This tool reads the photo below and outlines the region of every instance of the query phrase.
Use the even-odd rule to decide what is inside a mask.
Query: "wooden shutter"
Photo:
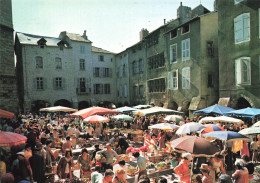
[[[235,72],[236,84],[239,85],[243,82],[242,81],[241,76],[242,78],[241,71],[241,60],[239,59],[237,60],[235,60]]]

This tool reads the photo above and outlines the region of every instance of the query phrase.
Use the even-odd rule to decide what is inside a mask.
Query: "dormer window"
[[[170,39],[172,39],[176,37],[177,37],[177,29],[175,29],[171,31],[170,34]]]
[[[182,28],[182,34],[188,33],[190,31],[190,27],[188,23],[186,26],[185,24]]]
[[[39,48],[44,48],[45,45],[46,47],[46,43],[47,41],[43,38],[41,38],[38,42],[37,40],[37,44],[41,47]]]

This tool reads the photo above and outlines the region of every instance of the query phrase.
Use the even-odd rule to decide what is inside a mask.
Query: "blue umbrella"
[[[222,114],[226,113],[230,111],[233,111],[234,109],[220,105],[215,104],[215,105],[210,106],[206,108],[198,110],[193,112],[195,114],[208,114],[212,113],[215,114],[219,114],[224,115]]]
[[[230,111],[233,111],[234,109],[227,107],[215,104],[215,105],[210,106],[206,108],[192,112],[195,114],[210,114],[210,113],[222,115]]]
[[[247,117],[253,118],[258,115],[260,115],[260,109],[252,108],[248,108],[250,107],[246,108],[245,108],[237,110],[230,111],[225,114],[228,115],[234,115],[238,116]]]
[[[250,140],[249,138],[239,133],[232,131],[213,131],[215,132],[212,132],[208,133],[202,135],[205,137],[210,137],[218,139],[227,141],[240,140]]]

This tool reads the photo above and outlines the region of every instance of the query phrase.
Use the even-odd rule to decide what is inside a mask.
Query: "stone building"
[[[218,10],[218,25],[219,59],[219,88],[220,98],[219,102],[223,105],[238,109],[246,107],[251,107],[260,108],[260,50],[259,46],[260,36],[260,1],[254,0],[215,0],[215,6]]]
[[[103,104],[108,104],[113,101],[115,91],[114,75],[112,75],[112,70],[114,67],[114,54],[108,51],[92,46],[92,42],[87,39],[86,32],[82,35],[69,33],[64,31],[60,33],[59,37],[57,38],[20,33],[16,33],[15,44],[15,52],[17,59],[17,71],[19,95],[19,105],[22,111],[38,111],[38,109],[43,107],[61,105],[80,109],[101,103]]]
[[[150,104],[187,112],[202,108],[217,102],[218,98],[218,78],[217,33],[218,17],[217,12],[211,12],[201,5],[193,9],[181,4],[177,11],[177,19],[169,21],[150,33],[144,29],[140,32],[141,38],[139,42],[116,55],[116,65],[120,65],[120,62],[128,63],[130,95],[129,105],[144,104]],[[123,62],[124,55],[127,55]]]
[[[11,1],[9,0],[1,0],[0,3],[0,109],[3,109],[12,112],[17,113],[18,111],[17,87],[16,87],[15,64],[14,60],[13,37],[13,33],[12,12],[12,8]]]
[[[178,10],[178,15],[176,20],[173,20],[172,24],[166,33],[166,44],[167,48],[166,55],[167,81],[167,87],[166,104],[168,104],[168,108],[177,109],[183,111],[187,114],[194,111],[217,103],[218,99],[218,52],[217,48],[218,42],[217,36],[218,36],[218,12],[211,12],[201,5],[191,10],[189,7],[182,6],[182,3]]]

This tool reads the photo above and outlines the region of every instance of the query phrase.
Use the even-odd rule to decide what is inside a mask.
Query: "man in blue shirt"
[[[137,174],[138,174],[138,181],[140,178],[140,176],[145,175],[147,175],[146,164],[147,161],[145,157],[139,155],[141,154],[138,152],[134,152],[133,155],[136,159],[137,157],[137,166],[138,170],[134,173]]]

